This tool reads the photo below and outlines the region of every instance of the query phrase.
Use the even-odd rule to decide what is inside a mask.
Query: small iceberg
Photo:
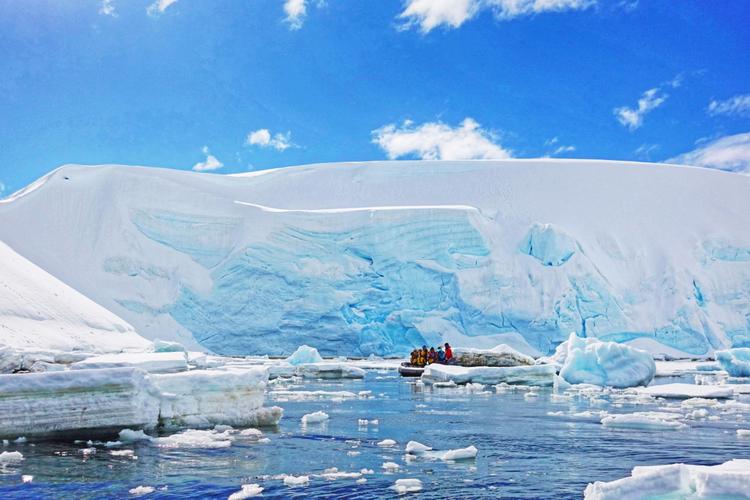
[[[735,348],[716,352],[716,357],[724,370],[732,377],[750,377],[750,348],[744,347],[746,348]]]
[[[286,358],[286,362],[294,366],[302,365],[303,364],[318,363],[323,362],[323,359],[316,348],[305,345],[300,345],[292,355]]]
[[[323,423],[329,420],[329,416],[327,413],[320,411],[304,415],[301,420],[303,426],[314,424],[318,424]]]

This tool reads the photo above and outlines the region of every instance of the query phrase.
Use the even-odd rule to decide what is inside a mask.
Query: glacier
[[[118,317],[146,338],[180,343],[190,350],[206,350],[225,355],[265,354],[287,356],[304,343],[326,355],[405,355],[416,345],[450,342],[454,346],[487,349],[502,343],[533,357],[550,353],[574,331],[577,336],[625,343],[663,357],[711,357],[716,350],[750,346],[750,236],[744,214],[750,213],[750,179],[722,172],[665,165],[626,162],[544,159],[488,161],[409,161],[321,164],[234,175],[222,175],[126,166],[64,166],[0,202],[0,240],[11,250]],[[124,327],[104,329],[114,339]]]

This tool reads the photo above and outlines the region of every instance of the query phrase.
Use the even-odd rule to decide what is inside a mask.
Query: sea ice
[[[259,495],[263,492],[264,488],[257,484],[245,484],[247,485],[242,485],[240,490],[229,495],[228,500],[242,500]]]
[[[677,464],[635,467],[632,471],[631,476],[613,481],[590,483],[586,488],[584,494],[586,500],[607,500],[661,498],[698,498],[702,499],[725,498],[746,498],[750,489],[750,460],[735,459],[715,466]]]
[[[329,416],[327,413],[320,411],[304,415],[301,419],[302,425],[306,425],[317,424],[325,422],[329,420]]]
[[[219,432],[212,430],[197,430],[189,429],[182,432],[163,437],[151,438],[151,442],[159,447],[166,448],[205,448],[209,449],[224,448],[230,447],[234,438],[229,431],[223,432]]]
[[[143,485],[136,487],[129,490],[129,494],[136,496],[140,496],[152,493],[155,491],[155,488],[151,486],[141,486]]]
[[[188,370],[187,358],[185,352],[156,352],[148,353],[144,352],[142,353],[130,353],[110,354],[91,357],[72,364],[71,369],[76,370],[98,368],[111,368],[124,367],[137,368],[150,373],[168,373],[179,372]]]
[[[647,385],[655,376],[656,366],[650,353],[626,345],[613,342],[603,342],[593,338],[582,338],[573,333],[566,342],[557,347],[556,354],[564,351],[564,361],[559,375],[571,384],[579,384],[583,383],[620,388]]]
[[[524,365],[535,365],[535,359],[526,355],[505,344],[501,344],[491,349],[457,348],[453,350],[455,362],[458,365],[467,367],[474,366],[481,366],[504,367]]]
[[[414,441],[409,441],[406,446],[405,450],[407,454],[413,454],[417,455],[432,450],[432,448],[421,443]]]
[[[750,429],[737,429],[736,432],[737,436],[740,437],[750,437]]]
[[[385,439],[377,443],[377,446],[382,447],[392,447],[397,445],[396,441],[392,439]]]
[[[304,475],[300,476],[286,475],[283,478],[283,482],[286,486],[293,487],[297,487],[304,486],[309,484],[309,476]]]
[[[476,383],[493,385],[502,383],[543,386],[552,386],[556,371],[553,365],[516,366],[510,367],[466,367],[451,365],[432,364],[426,367],[422,375],[422,380],[427,383],[444,382],[452,381],[457,384]]]
[[[120,441],[124,443],[128,443],[147,440],[151,440],[153,438],[143,432],[145,431],[141,430],[123,429],[119,433],[118,437]]]
[[[731,386],[727,385],[720,386],[698,385],[679,383],[673,383],[669,384],[662,384],[636,389],[640,393],[656,397],[681,399],[694,398],[715,399],[730,398],[734,395],[734,391]]]
[[[322,379],[357,379],[364,378],[366,372],[362,369],[347,363],[335,362],[318,362],[320,363],[301,364],[296,366],[295,370],[295,374],[305,378]]]
[[[152,428],[156,426],[159,412],[159,401],[153,394],[153,388],[148,382],[143,372],[130,368],[112,368],[26,374],[22,375],[0,375],[0,436],[11,437],[21,435],[36,436],[62,435],[69,437],[72,432],[113,431],[128,427]]]
[[[403,494],[420,492],[423,488],[421,480],[414,478],[405,478],[396,480],[392,488],[399,494]]]
[[[735,348],[716,352],[716,357],[724,370],[726,370],[729,375],[735,377],[750,377],[750,347],[745,347],[741,348]]]
[[[619,414],[606,416],[600,421],[605,427],[625,429],[654,430],[678,430],[687,428],[687,426],[676,420],[681,416],[663,412],[637,412],[629,414]]]
[[[0,453],[0,465],[14,464],[24,460],[23,456],[20,452],[16,451],[8,452],[4,451]]]
[[[300,345],[293,354],[286,358],[286,362],[294,366],[306,364],[323,362],[323,359],[316,348],[305,345]]]
[[[400,467],[397,463],[388,461],[390,462],[384,462],[381,467],[387,472],[393,472],[397,471]]]

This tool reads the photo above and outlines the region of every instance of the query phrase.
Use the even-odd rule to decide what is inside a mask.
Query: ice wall
[[[308,344],[326,355],[404,354],[414,346],[449,341],[453,346],[487,348],[503,343],[529,354],[548,354],[571,334],[620,342],[668,356],[708,356],[716,349],[750,346],[750,237],[744,213],[750,213],[750,179],[732,174],[681,167],[614,162],[534,160],[488,162],[384,162],[304,166],[239,176],[223,176],[146,168],[69,166],[58,170],[0,206],[0,237],[30,260],[123,318],[145,335],[228,354],[291,354],[298,345]]]

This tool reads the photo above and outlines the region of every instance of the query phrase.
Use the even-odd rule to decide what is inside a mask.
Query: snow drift
[[[715,171],[663,165],[577,160],[509,160],[469,162],[383,162],[316,165],[229,176],[135,167],[62,167],[0,204],[0,238],[31,261],[124,319],[149,338],[166,337],[194,350],[199,345],[222,354],[291,354],[300,343],[317,347],[322,354],[405,354],[415,345],[448,343],[485,349],[503,343],[527,354],[548,354],[573,331],[580,336],[622,342],[669,356],[708,356],[718,349],[750,345],[750,235],[745,214],[750,213],[750,178]]]

